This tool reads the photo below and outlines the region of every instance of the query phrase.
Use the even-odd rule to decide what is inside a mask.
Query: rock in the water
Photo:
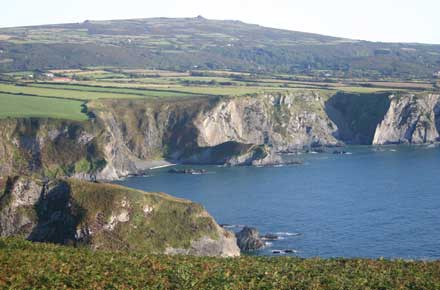
[[[244,227],[241,231],[236,234],[237,239],[237,243],[241,251],[248,251],[257,250],[265,246],[265,243],[260,236],[258,230],[255,228],[248,227]]]
[[[203,169],[177,169],[173,168],[168,171],[169,173],[178,174],[191,174],[195,175],[208,173],[207,172],[207,170]]]
[[[262,236],[262,239],[265,240],[269,240],[271,241],[276,240],[280,239],[278,238],[280,237],[274,234],[268,233],[266,235]]]
[[[287,253],[296,253],[296,251],[291,249],[286,249],[282,252]]]

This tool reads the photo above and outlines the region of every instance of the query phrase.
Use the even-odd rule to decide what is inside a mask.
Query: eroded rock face
[[[0,195],[0,236],[20,236],[34,241],[87,246],[93,249],[136,251],[151,253],[182,253],[203,256],[236,256],[240,253],[233,234],[221,228],[209,214],[198,204],[159,193],[147,193],[113,185],[92,183],[75,180],[53,180],[45,182],[26,177],[9,178],[4,191]]]
[[[326,114],[324,100],[318,93],[310,92],[302,92],[297,94],[277,95],[265,95],[254,97],[248,97],[232,98],[221,100],[208,111],[200,114],[194,123],[198,131],[197,142],[199,146],[211,147],[232,141],[244,144],[251,144],[260,145],[264,144],[272,146],[276,151],[301,149],[306,146],[315,145],[335,145],[339,142],[332,136],[336,128]]]
[[[180,248],[167,248],[165,252],[167,254],[175,255],[176,254],[181,254],[199,256],[205,256],[228,257],[233,257],[240,256],[240,250],[236,242],[235,236],[231,232],[219,229],[220,231],[220,235],[219,240],[215,240],[209,237],[205,236],[197,240],[192,242],[190,248],[186,249]]]
[[[77,176],[88,179],[93,179],[94,173],[101,170],[104,166],[105,162],[104,157],[100,150],[100,140],[96,137],[101,135],[100,130],[91,123],[49,119],[41,119],[32,118],[28,119],[10,119],[0,120],[0,176],[28,174],[71,176],[77,174]]]
[[[391,102],[390,107],[382,122],[378,126],[375,133],[373,144],[377,145],[388,144],[399,144],[403,143],[410,144],[419,144],[435,142],[439,139],[439,132],[437,126],[439,119],[439,111],[440,95],[435,95],[431,94],[426,96],[409,95],[399,96],[391,96]]]
[[[35,226],[37,222],[37,218],[33,211],[33,207],[40,198],[43,188],[42,186],[33,180],[20,178],[8,178],[6,184],[5,192],[10,192],[8,193],[0,193],[0,236],[21,235],[25,235],[30,234],[31,231]]]

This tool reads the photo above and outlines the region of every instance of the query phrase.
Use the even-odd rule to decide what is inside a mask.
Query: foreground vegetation
[[[349,259],[306,259],[282,257],[277,258],[255,257],[246,257],[227,259],[184,256],[168,256],[144,255],[140,253],[102,252],[93,252],[86,249],[65,247],[46,244],[36,244],[13,238],[0,239],[0,288],[29,289],[67,288],[108,289],[440,289],[440,262],[404,261]]]

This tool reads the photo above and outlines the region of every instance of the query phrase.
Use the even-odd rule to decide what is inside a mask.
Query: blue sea
[[[201,203],[214,217],[218,223],[229,225],[231,230],[239,230],[242,225],[255,226],[262,234],[271,233],[278,235],[279,239],[271,242],[265,249],[252,253],[258,255],[273,255],[274,250],[294,250],[294,255],[302,257],[350,257],[424,259],[440,259],[440,149],[427,146],[387,146],[381,147],[360,146],[343,148],[349,154],[332,154],[331,150],[327,153],[294,155],[290,158],[303,160],[305,164],[279,167],[219,167],[215,166],[191,167],[207,169],[208,173],[200,175],[170,174],[168,168],[153,170],[149,176],[128,178],[116,183],[147,191],[164,192]]]

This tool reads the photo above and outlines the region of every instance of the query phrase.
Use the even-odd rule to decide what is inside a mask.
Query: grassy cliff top
[[[349,259],[320,259],[246,257],[224,259],[220,258],[203,258],[187,256],[164,256],[135,254],[121,254],[117,252],[93,252],[86,249],[65,247],[46,244],[35,244],[17,239],[0,239],[0,288],[8,288],[21,289],[28,288],[43,289],[47,288],[142,289],[297,289],[440,289],[440,261],[426,262],[421,261]]]
[[[155,101],[183,100],[187,103],[189,99],[200,98],[250,96],[265,94],[291,94],[317,91],[329,95],[333,95],[339,91],[350,93],[361,93],[366,95],[379,92],[422,91],[431,91],[435,89],[432,81],[409,80],[403,81],[393,78],[372,79],[364,78],[351,78],[336,76],[327,77],[320,74],[308,76],[296,74],[284,75],[269,73],[261,73],[255,74],[226,70],[222,71],[214,70],[169,71],[161,70],[135,69],[89,67],[75,70],[67,70],[57,69],[45,71],[24,71],[5,74],[0,74],[0,119],[8,118],[33,117],[42,118],[46,117],[75,120],[87,120],[91,115],[86,113],[93,110],[91,103],[106,102],[133,102],[150,104]]]

